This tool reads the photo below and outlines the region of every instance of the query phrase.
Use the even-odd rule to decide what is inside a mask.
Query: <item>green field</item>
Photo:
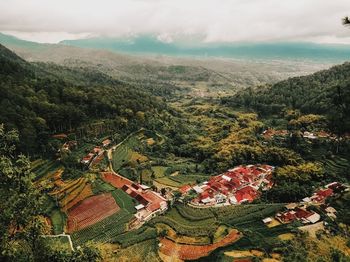
[[[126,209],[130,214],[136,213],[136,211],[135,206],[138,204],[136,200],[132,198],[126,193],[122,190],[121,189],[117,189],[113,191],[112,190],[112,195],[116,201],[116,202],[120,207],[121,208]]]
[[[50,217],[52,222],[52,226],[53,228],[54,234],[58,234],[63,233],[66,221],[66,217],[65,216],[60,210],[56,209],[54,210],[53,210]]]

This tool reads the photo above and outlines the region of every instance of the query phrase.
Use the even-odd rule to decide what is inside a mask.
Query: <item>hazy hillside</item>
[[[349,46],[343,45],[327,45],[308,43],[288,43],[284,42],[268,43],[204,43],[200,42],[184,43],[180,41],[168,42],[161,41],[155,37],[146,35],[129,38],[110,38],[104,37],[62,41],[63,44],[74,46],[108,50],[116,52],[122,52],[132,54],[138,53],[141,54],[156,54],[178,56],[218,57],[232,58],[255,59],[268,60],[279,59],[283,60],[287,59],[300,60],[329,61],[341,62],[350,58],[350,50]]]
[[[139,80],[146,79],[147,82],[154,81],[164,86],[164,82],[191,90],[194,90],[193,94],[198,95],[198,94],[205,95],[214,93],[219,94],[229,94],[236,91],[240,88],[253,85],[254,86],[266,83],[273,83],[294,76],[309,74],[321,69],[327,68],[333,63],[327,62],[320,62],[281,60],[270,60],[264,61],[260,60],[207,58],[173,57],[169,56],[151,55],[146,56],[140,55],[136,56],[116,53],[104,50],[100,50],[76,47],[58,44],[40,44],[26,41],[2,34],[0,34],[0,42],[28,61],[32,61],[53,62],[64,66],[91,68],[102,72],[116,78],[128,81],[140,82]]]

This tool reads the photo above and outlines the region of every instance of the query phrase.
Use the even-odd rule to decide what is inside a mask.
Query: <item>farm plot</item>
[[[93,194],[90,184],[86,178],[80,178],[73,180],[64,182],[60,180],[61,181],[55,190],[54,190],[49,193],[57,202],[62,209],[62,210],[66,212],[77,204]]]
[[[347,177],[342,177],[342,176],[346,176],[350,167],[350,161],[347,160],[347,159],[339,157],[337,157],[333,159],[327,159],[320,162],[323,164],[325,172],[327,173],[338,178],[343,179]],[[347,178],[348,181],[350,178],[348,177]]]
[[[106,243],[114,243],[119,235],[126,232],[127,228],[127,224],[133,216],[126,209],[121,209],[120,211],[94,224],[76,232],[71,235],[75,245],[79,245],[90,241]]]
[[[117,203],[120,207],[121,208],[125,209],[130,213],[136,213],[136,211],[135,206],[139,203],[133,198],[132,198],[126,193],[122,190],[121,189],[117,189],[111,192],[111,193],[113,197]]]
[[[113,155],[112,164],[114,170],[117,171],[125,164],[130,160],[132,154],[132,150],[126,145],[125,144],[121,144],[113,151]]]
[[[115,241],[120,244],[123,248],[148,240],[152,239],[156,239],[157,235],[157,233],[156,229],[151,227],[145,226],[141,227],[141,228],[131,231],[121,234],[115,238]]]
[[[60,210],[57,209],[53,210],[50,216],[54,233],[54,234],[58,234],[63,233],[65,225],[66,219],[65,215],[60,211]]]
[[[163,216],[156,217],[149,222],[151,225],[155,225],[158,223],[165,224],[175,230],[177,234],[189,236],[206,236],[210,234],[214,234],[217,228],[216,219],[213,217],[205,217],[201,219],[199,216],[196,220],[192,220],[182,216],[177,210],[178,209],[173,208]]]
[[[102,194],[97,196],[93,196],[86,199],[79,205],[68,212],[68,220],[67,225],[69,233],[80,230],[96,223],[118,212],[120,209],[111,194]]]
[[[32,162],[31,171],[36,175],[35,177],[35,181],[37,181],[42,180],[42,179],[51,177],[56,171],[62,169],[62,165],[58,162],[57,161],[41,160],[42,159]]]
[[[232,230],[227,236],[220,241],[213,244],[207,245],[196,245],[178,244],[166,238],[160,240],[161,245],[160,252],[166,255],[171,257],[175,257],[184,260],[191,260],[198,259],[202,257],[206,256],[214,250],[221,247],[231,244],[239,239],[241,235],[238,231]]]

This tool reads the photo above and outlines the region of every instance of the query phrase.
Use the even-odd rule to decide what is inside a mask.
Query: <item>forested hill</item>
[[[222,103],[237,106],[242,106],[256,110],[262,115],[278,114],[288,109],[297,109],[304,113],[309,113],[327,115],[330,121],[337,123],[341,122],[344,126],[339,131],[344,131],[349,130],[350,124],[350,63],[348,62],[341,65],[335,66],[327,70],[320,71],[311,75],[291,78],[277,83],[270,86],[263,86],[255,89],[249,88],[244,91],[239,93],[235,96],[222,99]]]
[[[0,123],[6,123],[6,129],[15,128],[19,130],[21,139],[20,151],[31,153],[43,152],[47,150],[45,146],[52,133],[71,131],[95,121],[108,122],[108,125],[119,130],[123,128],[126,133],[128,129],[139,128],[144,124],[154,124],[153,117],[166,108],[165,103],[140,88],[118,81],[99,72],[87,69],[75,69],[49,64],[32,64],[25,61],[0,44],[0,84],[1,88],[0,109]]]

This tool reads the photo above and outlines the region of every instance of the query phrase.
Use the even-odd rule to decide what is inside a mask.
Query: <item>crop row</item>
[[[86,243],[87,241],[104,242],[111,242],[119,235],[126,231],[126,223],[130,220],[132,215],[124,209],[122,209],[118,212],[110,216],[95,224],[76,232],[72,234],[72,238],[75,245],[80,244]]]
[[[205,220],[206,219],[214,218],[214,214],[208,209],[203,209],[193,208],[186,205],[176,205],[175,207],[179,214],[186,219],[190,220],[191,221]]]

